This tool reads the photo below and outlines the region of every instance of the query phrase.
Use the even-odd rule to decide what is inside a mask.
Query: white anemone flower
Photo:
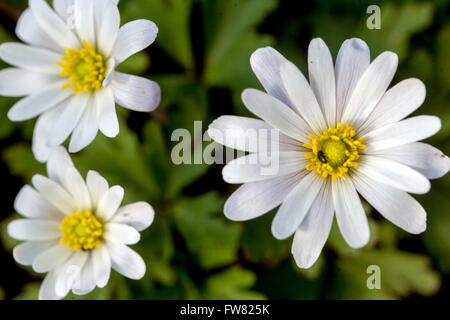
[[[32,149],[37,160],[45,162],[53,147],[60,145],[72,134],[69,146],[69,152],[78,152],[94,140],[99,129],[106,137],[115,137],[119,132],[119,125],[115,108],[115,103],[133,111],[148,112],[153,110],[159,105],[161,92],[158,84],[148,79],[114,71],[117,66],[131,56],[149,46],[156,39],[158,28],[153,22],[146,20],[138,20],[130,22],[120,27],[120,16],[116,0],[53,0],[54,10],[43,0],[29,0],[29,6],[20,17],[16,29],[16,34],[24,43],[3,43],[0,47],[0,58],[14,67],[0,71],[0,95],[15,97],[26,97],[17,102],[8,112],[9,119],[13,121],[24,121],[39,116],[34,131]]]
[[[286,239],[295,233],[291,252],[300,268],[310,268],[317,259],[329,235],[335,215],[339,229],[350,247],[359,248],[367,244],[370,237],[368,220],[360,199],[360,195],[377,211],[392,223],[410,233],[419,234],[426,230],[426,211],[409,193],[422,194],[430,190],[430,179],[441,177],[449,171],[450,159],[430,144],[418,142],[435,134],[441,127],[440,119],[434,116],[417,116],[405,119],[425,101],[425,85],[419,79],[406,79],[387,90],[397,68],[398,59],[396,53],[384,52],[370,63],[369,47],[361,39],[348,39],[342,45],[334,66],[330,51],[321,39],[313,39],[308,50],[309,83],[297,67],[272,48],[268,47],[256,50],[250,60],[252,69],[267,92],[247,88],[242,95],[243,102],[250,111],[263,120],[233,116],[222,116],[211,124],[208,133],[216,142],[251,154],[232,161],[223,168],[223,179],[230,183],[244,183],[228,199],[224,208],[225,216],[234,221],[254,219],[279,206],[271,227],[273,235],[278,239]],[[279,130],[278,172],[271,175],[263,174],[262,152],[248,143],[251,134],[260,129]],[[259,139],[268,139],[260,135]]]
[[[141,279],[145,274],[146,266],[140,255],[126,245],[137,244],[140,239],[140,232],[152,224],[154,213],[152,208],[147,202],[137,202],[120,207],[125,191],[119,186],[109,187],[108,183],[101,175],[94,171],[88,171],[86,183],[73,164],[66,150],[62,147],[56,147],[52,152],[47,163],[48,178],[41,175],[33,175],[32,182],[34,187],[27,185],[21,189],[15,200],[15,210],[25,218],[14,220],[8,224],[8,234],[15,239],[25,241],[14,248],[13,255],[18,263],[32,267],[35,272],[47,274],[40,288],[39,299],[51,300],[64,298],[71,289],[74,294],[83,295],[89,293],[96,287],[104,288],[109,280],[111,268],[131,279]]]

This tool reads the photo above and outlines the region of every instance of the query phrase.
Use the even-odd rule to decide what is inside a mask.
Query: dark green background
[[[409,77],[418,77],[427,85],[426,103],[415,113],[437,115],[442,119],[443,129],[429,141],[450,155],[450,1],[376,1],[198,0],[121,0],[122,23],[142,17],[154,21],[160,29],[156,42],[146,51],[131,58],[120,67],[121,71],[147,76],[159,82],[163,93],[161,106],[151,114],[129,112],[120,107],[121,129],[119,136],[112,140],[99,135],[94,143],[73,157],[76,165],[84,175],[89,168],[99,171],[113,184],[121,184],[126,190],[125,202],[144,200],[152,204],[156,212],[154,224],[142,234],[142,241],[134,247],[147,262],[147,273],[141,281],[128,280],[114,272],[108,286],[85,297],[91,299],[324,299],[386,299],[419,298],[424,296],[445,297],[450,293],[450,180],[448,176],[433,182],[431,193],[417,198],[428,212],[428,227],[424,235],[412,236],[392,225],[367,206],[372,233],[370,244],[360,251],[347,247],[335,226],[319,261],[309,270],[298,270],[290,253],[291,239],[277,242],[269,232],[273,212],[251,222],[237,223],[227,221],[222,212],[224,201],[236,187],[222,182],[221,166],[195,165],[174,166],[170,161],[171,133],[176,128],[193,129],[193,120],[202,120],[205,128],[215,118],[224,114],[249,115],[239,98],[243,88],[260,86],[250,68],[249,57],[256,48],[271,45],[297,64],[306,75],[306,54],[309,41],[315,37],[323,38],[335,58],[342,42],[347,38],[360,37],[369,44],[372,58],[388,49],[399,54],[399,68],[393,83]],[[34,122],[12,123],[5,116],[15,99],[0,98],[0,169],[2,176],[1,211],[0,296],[10,299],[36,299],[41,276],[15,263],[10,252],[16,243],[6,235],[6,224],[14,217],[13,202],[18,190],[34,174],[44,172],[44,166],[35,161],[30,150],[30,139]],[[0,0],[0,42],[15,41],[14,30],[16,20],[27,4],[24,0]],[[373,264],[381,266],[382,290],[368,290],[366,268]],[[381,30],[368,30],[366,9],[371,3],[381,6]],[[67,299],[80,299],[71,295]]]

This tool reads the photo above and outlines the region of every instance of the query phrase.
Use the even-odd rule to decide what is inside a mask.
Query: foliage
[[[195,135],[195,148],[205,148],[209,143],[200,143],[202,137],[194,129],[194,121],[202,121],[204,130],[214,118],[223,114],[249,115],[240,102],[241,91],[247,87],[261,88],[250,68],[249,57],[256,48],[272,45],[305,71],[308,41],[318,35],[326,41],[335,57],[342,42],[347,38],[360,37],[367,41],[373,57],[386,50],[397,52],[401,62],[394,82],[410,77],[418,77],[425,82],[428,92],[426,102],[418,113],[439,115],[444,123],[441,132],[432,139],[432,143],[450,155],[450,84],[449,69],[450,43],[449,4],[444,2],[381,1],[382,30],[366,29],[366,2],[320,0],[306,5],[301,12],[288,0],[128,0],[119,2],[123,23],[140,18],[153,20],[160,28],[156,43],[147,50],[131,58],[120,67],[121,71],[146,76],[160,83],[163,93],[161,107],[151,114],[130,113],[120,108],[120,135],[112,140],[99,134],[94,143],[72,158],[84,176],[90,168],[102,173],[111,184],[120,184],[126,189],[126,203],[141,200],[151,203],[156,213],[154,224],[142,234],[142,241],[134,248],[144,257],[148,271],[142,281],[131,281],[113,273],[109,285],[82,298],[71,294],[67,299],[315,299],[324,298],[347,299],[398,299],[413,295],[426,296],[438,294],[441,285],[449,286],[450,264],[450,202],[449,198],[450,182],[448,176],[434,183],[431,193],[417,198],[428,211],[428,229],[423,235],[411,236],[387,222],[367,206],[372,234],[370,243],[365,249],[355,250],[348,247],[335,226],[318,262],[309,270],[298,269],[290,253],[292,240],[278,241],[269,233],[273,212],[247,223],[230,222],[223,216],[223,204],[234,188],[222,181],[219,165],[173,165],[170,159],[171,149],[177,142],[170,140],[173,130],[184,127]],[[15,265],[10,253],[15,243],[6,234],[5,225],[12,217],[14,196],[22,183],[29,183],[33,174],[45,172],[45,167],[35,161],[30,150],[31,130],[35,122],[11,123],[5,113],[16,100],[0,97],[0,137],[4,183],[12,185],[7,199],[8,211],[2,210],[2,244],[6,252],[9,278],[13,278],[22,267]],[[3,276],[0,280],[0,297],[23,299],[37,298],[40,277],[27,268],[28,276],[15,283]],[[368,265],[380,265],[382,278],[381,290],[369,290],[366,285]],[[0,25],[0,43],[13,40],[16,15],[11,13],[10,20]],[[27,1],[0,1],[7,12],[20,13]]]

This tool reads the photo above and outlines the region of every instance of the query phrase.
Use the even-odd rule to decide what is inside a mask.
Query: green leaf
[[[32,152],[30,146],[23,143],[19,143],[10,147],[9,147],[4,151],[2,155],[8,166],[11,173],[14,175],[22,177],[27,182],[31,181],[32,176],[36,174],[41,174],[46,175],[45,165],[42,164],[36,161]]]
[[[161,46],[170,56],[187,69],[193,69],[194,65],[194,61],[192,51],[190,37],[190,30],[189,23],[192,4],[192,0],[154,0],[150,1],[134,0],[128,0],[128,1],[120,3],[122,16],[125,21],[130,21],[139,18],[149,19],[157,24],[159,31],[156,41],[157,45]]]
[[[256,277],[254,273],[238,266],[236,266],[208,278],[206,285],[206,296],[208,299],[219,300],[226,300],[230,299],[235,300],[255,300],[266,299],[263,294],[248,290],[253,287],[256,282]]]
[[[203,268],[208,269],[225,265],[236,261],[239,242],[242,230],[241,225],[229,222],[224,222],[224,217],[222,216],[223,200],[216,192],[211,192],[192,199],[185,198],[178,201],[173,208],[173,215],[176,227],[183,237],[189,250],[197,257],[199,263]]]
[[[203,14],[206,45],[206,50],[204,72],[204,79],[207,84],[221,86],[227,86],[235,88],[241,88],[246,87],[249,83],[254,84],[256,81],[251,71],[249,60],[250,56],[257,48],[267,46],[272,44],[272,37],[259,35],[255,30],[257,25],[263,21],[264,17],[274,10],[277,5],[278,1],[274,0],[250,0],[246,1],[232,0],[223,1],[219,0],[202,0]]]
[[[370,250],[364,251],[358,258],[342,258],[337,262],[336,287],[334,291],[338,298],[345,299],[391,299],[405,297],[413,293],[417,293],[423,295],[432,295],[440,288],[440,276],[431,268],[430,261],[427,257],[422,255],[400,251],[393,249],[387,249],[385,250]],[[372,265],[379,266],[381,279],[381,289],[369,289],[367,286],[367,279],[372,275],[367,273],[367,268]]]
[[[282,260],[290,256],[290,254],[292,239],[289,239],[281,241],[274,238],[271,232],[270,227],[273,218],[273,214],[266,214],[262,217],[249,221],[244,224],[244,230],[241,242],[242,249],[245,257],[247,260],[265,267],[274,267]]]

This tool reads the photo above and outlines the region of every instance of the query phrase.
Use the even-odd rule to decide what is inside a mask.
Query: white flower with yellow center
[[[38,161],[45,162],[52,148],[61,144],[72,134],[69,146],[69,152],[78,152],[93,141],[99,129],[106,137],[115,137],[120,130],[115,108],[115,103],[134,111],[147,112],[154,110],[160,103],[160,88],[157,83],[147,79],[117,72],[115,68],[129,57],[149,46],[155,40],[158,30],[153,22],[146,20],[138,20],[130,22],[120,27],[120,15],[117,6],[118,0],[53,0],[54,11],[44,0],[30,0],[28,9],[21,15],[16,28],[16,34],[24,43],[5,43],[0,46],[0,58],[14,67],[0,71],[0,95],[15,97],[27,96],[14,105],[8,112],[9,119],[13,121],[24,121],[39,116],[33,134],[33,151]]]
[[[252,69],[268,93],[249,88],[243,92],[242,99],[247,108],[263,120],[224,115],[211,124],[208,132],[214,140],[229,147],[248,152],[247,161],[233,160],[224,167],[223,176],[228,183],[245,183],[225,202],[224,213],[230,220],[241,221],[253,219],[281,205],[272,223],[272,234],[279,239],[286,239],[295,233],[292,252],[299,268],[309,268],[316,261],[328,237],[335,214],[337,223],[344,238],[351,247],[358,248],[366,245],[370,237],[368,221],[358,193],[380,213],[394,224],[410,233],[417,234],[426,230],[426,213],[422,207],[409,193],[423,194],[430,190],[430,180],[444,175],[449,171],[450,159],[440,151],[428,144],[417,142],[435,134],[442,127],[439,118],[432,116],[420,116],[404,119],[421,105],[425,98],[425,87],[419,79],[407,79],[387,90],[397,68],[397,55],[386,51],[370,63],[369,49],[364,41],[357,39],[346,40],[341,47],[334,67],[331,54],[322,39],[313,39],[308,49],[309,83],[298,68],[271,47],[259,49],[251,56]],[[264,157],[254,157],[262,152],[249,144],[250,135],[261,129],[279,130],[278,174],[269,175],[262,170],[267,164],[261,161]],[[269,135],[260,135],[259,140],[268,139]],[[270,140],[264,144],[269,148]]]
[[[77,295],[87,294],[97,287],[104,288],[109,280],[111,268],[130,279],[141,279],[147,270],[143,259],[126,245],[136,244],[140,239],[140,232],[152,224],[154,213],[152,208],[147,202],[137,202],[120,207],[124,194],[123,188],[119,186],[110,187],[105,179],[95,171],[88,171],[86,183],[74,166],[66,150],[62,147],[56,147],[52,152],[47,163],[48,178],[41,175],[35,175],[32,179],[33,187],[27,185],[22,188],[15,200],[15,210],[26,218],[12,221],[8,226],[8,234],[15,239],[25,241],[14,248],[13,255],[18,263],[31,266],[35,272],[47,274],[41,286],[39,294],[39,299],[59,299],[65,297],[71,289]]]

